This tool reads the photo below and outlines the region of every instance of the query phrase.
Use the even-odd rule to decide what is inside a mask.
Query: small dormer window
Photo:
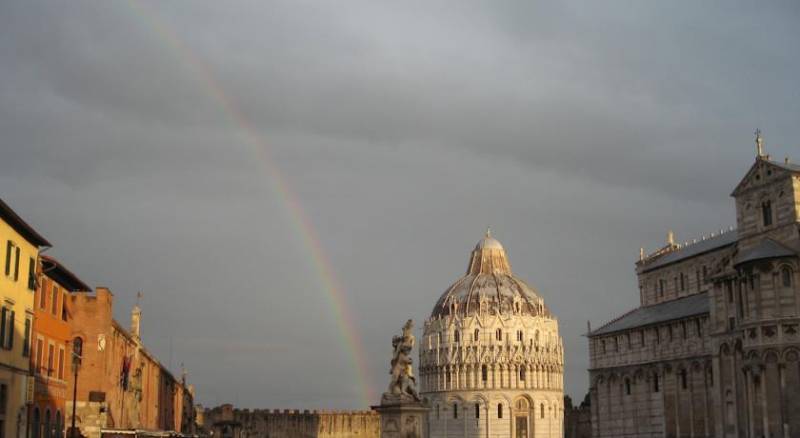
[[[763,226],[767,227],[768,226],[772,225],[773,221],[773,217],[772,213],[771,202],[769,201],[764,201],[761,206],[762,210],[762,218]]]

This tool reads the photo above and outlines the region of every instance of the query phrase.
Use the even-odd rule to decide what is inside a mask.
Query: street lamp
[[[77,384],[78,372],[81,364],[82,356],[82,339],[78,337],[73,338],[72,361],[72,369],[74,378],[73,381],[73,400],[71,426],[71,438],[77,438],[76,433],[76,417],[77,395]]]

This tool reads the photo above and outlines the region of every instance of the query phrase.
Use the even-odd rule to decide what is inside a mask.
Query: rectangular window
[[[7,276],[11,276],[11,263],[13,251],[14,243],[13,245],[12,241],[8,240],[7,243],[6,249],[5,268],[5,275]]]
[[[65,292],[62,296],[61,307],[61,318],[63,321],[67,321],[67,296]],[[430,342],[430,337],[429,340]]]
[[[63,380],[64,378],[64,372],[65,362],[64,364],[65,356],[65,349],[62,347],[59,348],[58,363],[58,371],[57,375],[58,379]]]
[[[16,252],[14,268],[14,281],[18,281],[19,277],[19,268],[20,252],[20,248],[16,247]]]
[[[32,318],[30,315],[26,315],[25,326],[23,346],[23,350],[22,354],[26,357],[30,356],[30,346],[31,338],[32,322]]]
[[[54,360],[55,362],[55,354],[54,345],[49,343],[48,348],[47,373],[47,377],[52,377],[55,367]]]
[[[4,341],[2,345],[5,349],[9,350],[13,350],[14,335],[14,331],[15,311],[8,309],[7,310],[4,306],[3,310],[5,310],[6,316],[4,320],[4,329],[3,331],[5,335]]]
[[[701,289],[701,279],[700,272],[698,269],[696,272],[696,286],[698,293]]]
[[[8,310],[4,305],[0,310],[0,347],[5,348],[5,344],[6,344],[5,340],[7,335],[7,328]]]
[[[41,309],[45,309],[47,308],[46,303],[46,298],[47,294],[45,286],[41,288],[39,307],[40,306]],[[51,284],[48,280],[47,285]],[[57,287],[54,284],[53,287]]]
[[[0,415],[4,415],[7,413],[8,391],[8,386],[5,384],[0,384]]]
[[[36,373],[41,374],[42,371],[43,361],[44,348],[42,339],[37,339],[36,348],[36,363],[35,367],[36,369]]]
[[[54,316],[58,316],[58,303],[59,291],[57,287],[54,287],[52,291],[51,300],[51,311]]]
[[[32,256],[29,260],[29,264],[28,289],[31,290],[36,290],[36,260]]]
[[[680,289],[681,291],[685,291],[685,277],[683,273],[681,273],[680,276]]]
[[[661,279],[659,281],[659,295],[662,296],[664,295],[665,284],[665,280]]]

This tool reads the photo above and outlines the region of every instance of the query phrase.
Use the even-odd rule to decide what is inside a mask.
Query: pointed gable
[[[749,190],[764,186],[770,182],[787,176],[794,173],[800,173],[800,166],[775,162],[762,158],[757,158],[755,163],[751,167],[730,195],[736,197],[740,194]]]

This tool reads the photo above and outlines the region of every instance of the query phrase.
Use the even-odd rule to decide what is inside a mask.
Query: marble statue
[[[391,378],[388,390],[382,397],[382,402],[421,401],[416,386],[416,379],[413,374],[411,352],[415,344],[415,338],[412,332],[413,326],[413,321],[409,319],[403,327],[401,336],[394,336],[392,340],[393,352],[393,356],[391,362]]]

